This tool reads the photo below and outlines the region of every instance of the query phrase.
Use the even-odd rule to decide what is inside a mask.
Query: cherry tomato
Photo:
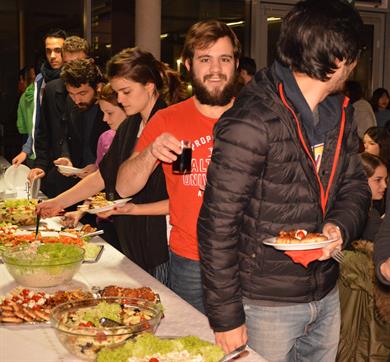
[[[41,296],[39,295],[33,295],[31,299],[35,301],[36,302],[41,299]]]
[[[296,238],[300,239],[300,240],[304,239],[306,235],[304,231],[300,230],[299,229],[296,233]]]
[[[160,361],[156,358],[153,358],[149,359],[149,362],[158,362]]]
[[[27,296],[30,292],[30,290],[28,289],[23,289],[21,293],[23,296]]]
[[[81,323],[78,325],[81,327],[93,327],[94,325],[92,322],[88,321],[89,322]]]

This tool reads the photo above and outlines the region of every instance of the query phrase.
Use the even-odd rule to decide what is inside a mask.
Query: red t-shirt
[[[198,216],[203,199],[203,193],[206,183],[206,175],[212,152],[213,143],[212,132],[217,119],[207,117],[201,114],[196,107],[193,97],[157,112],[148,123],[142,133],[136,147],[135,151],[140,152],[156,139],[160,134],[166,132],[170,133],[179,140],[192,140],[192,165],[191,174],[178,175],[172,173],[172,165],[167,163],[163,164],[169,198],[170,220],[172,227],[170,238],[170,247],[175,254],[194,260],[199,260],[198,245],[196,230]]]

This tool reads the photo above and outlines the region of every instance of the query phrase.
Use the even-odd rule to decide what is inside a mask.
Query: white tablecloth
[[[83,264],[73,281],[61,289],[73,289],[82,286],[88,288],[95,286],[119,285],[125,287],[134,287],[149,286],[159,294],[164,308],[164,316],[157,331],[157,335],[164,336],[172,336],[195,335],[210,341],[214,340],[212,331],[209,326],[206,317],[136,265],[123,255],[96,236],[93,242],[104,243],[105,249],[99,262],[92,264]],[[35,325],[15,326],[0,325],[0,362],[62,362],[79,361],[71,356],[57,339],[54,330],[48,325],[39,326]],[[5,265],[0,265],[0,295],[4,295],[11,290],[18,286],[7,272]],[[264,362],[265,360],[251,350],[249,355],[239,360],[243,362]],[[49,292],[59,288],[48,288]]]

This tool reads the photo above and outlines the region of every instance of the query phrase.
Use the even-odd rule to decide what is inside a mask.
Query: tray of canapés
[[[67,245],[74,245],[79,246],[85,250],[84,263],[92,263],[97,262],[100,258],[104,248],[104,245],[97,244],[89,242],[92,237],[103,232],[87,224],[79,228],[71,228],[63,227],[61,231],[52,230],[45,226],[41,226],[37,237],[35,234],[35,230],[27,230],[8,222],[0,222],[0,252],[2,252],[9,248],[15,247],[31,243],[36,243],[37,241],[43,244],[61,243]]]
[[[50,293],[42,289],[18,287],[9,292],[4,296],[0,297],[0,324],[12,325],[49,323],[50,319],[50,315],[54,308],[65,303],[73,303],[73,305],[79,302],[94,300],[99,302],[88,302],[86,303],[96,306],[95,310],[103,310],[102,315],[98,319],[105,317],[104,312],[106,303],[103,302],[112,300],[116,298],[122,298],[127,302],[148,303],[155,306],[162,312],[161,300],[158,294],[148,287],[134,288],[130,288],[114,286],[108,286],[103,288],[94,287],[89,290],[84,290],[80,288],[72,290],[60,290]],[[146,317],[135,310],[131,311],[127,307],[126,312],[127,320],[129,324],[135,324]],[[76,317],[72,321],[68,320],[68,325],[76,323],[76,318],[83,327],[96,327],[101,326],[96,323]],[[84,309],[85,313],[89,309]],[[96,320],[96,314],[93,318]]]

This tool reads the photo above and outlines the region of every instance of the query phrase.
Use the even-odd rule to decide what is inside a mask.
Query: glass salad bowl
[[[75,245],[65,244],[59,243],[43,244],[39,242],[33,242],[33,243],[5,249],[2,254],[3,261],[8,271],[11,275],[20,285],[28,287],[51,287],[65,284],[71,280],[79,269],[84,259],[85,250]]]
[[[90,360],[96,360],[96,355],[102,348],[117,346],[143,332],[155,333],[162,316],[162,309],[160,305],[141,299],[125,297],[108,297],[106,298],[87,299],[81,301],[64,303],[53,309],[51,315],[51,325],[55,328],[57,337],[69,352],[81,359]]]

